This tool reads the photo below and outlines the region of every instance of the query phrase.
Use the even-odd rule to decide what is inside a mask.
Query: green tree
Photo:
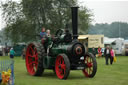
[[[85,7],[81,7],[79,10],[79,17],[78,21],[80,30],[79,33],[80,34],[84,34],[88,33],[88,28],[90,27],[91,23],[91,21],[94,19],[90,18],[93,16],[90,10]]]
[[[65,25],[68,23],[71,29],[71,11],[70,7],[76,5],[77,5],[77,0],[22,0],[22,1],[18,3],[11,0],[6,1],[8,2],[2,4],[3,16],[5,19],[7,25],[5,29],[5,32],[6,36],[10,39],[15,43],[19,42],[23,42],[34,41],[36,38],[36,36],[34,36],[40,32],[42,27],[44,26],[46,29],[50,29],[52,33],[55,33],[56,30],[61,28],[65,28]],[[82,32],[86,33],[88,28],[91,21],[90,17],[91,15],[90,11],[87,8],[83,7],[79,9],[79,27],[82,31]]]

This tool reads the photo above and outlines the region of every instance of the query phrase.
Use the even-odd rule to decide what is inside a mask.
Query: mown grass
[[[82,72],[83,71],[71,71],[69,76],[67,80],[62,80],[58,79],[56,75],[54,74],[52,70],[45,70],[43,75],[40,77],[30,76],[27,72],[25,65],[25,61],[20,58],[22,57],[16,57],[14,58],[15,62],[15,85],[128,85],[128,56],[118,56],[117,59],[117,63],[116,61],[113,65],[109,65],[107,66],[106,67],[105,62],[104,58],[99,58],[99,59],[97,58],[98,67],[97,72],[94,78],[88,78],[84,77],[84,76]],[[0,61],[2,59],[8,59],[10,58],[4,57],[0,57]]]

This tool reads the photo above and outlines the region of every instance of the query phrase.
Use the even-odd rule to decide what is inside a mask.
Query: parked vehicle
[[[125,55],[128,56],[128,44],[125,44]]]

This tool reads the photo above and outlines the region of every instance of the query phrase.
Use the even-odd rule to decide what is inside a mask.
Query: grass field
[[[40,77],[36,77],[28,75],[27,70],[26,72],[25,61],[20,58],[22,57],[16,57],[14,58],[15,62],[15,85],[128,85],[128,56],[124,57],[126,56],[119,56],[121,57],[117,57],[117,62],[112,65],[105,66],[105,62],[104,58],[100,58],[100,59],[97,58],[98,67],[96,75],[94,78],[88,78],[84,77],[83,73],[81,72],[83,71],[70,71],[70,74],[67,80],[62,80],[58,79],[56,75],[54,74],[52,70],[45,70],[43,75]],[[6,57],[0,57],[0,61],[2,59],[9,59]]]

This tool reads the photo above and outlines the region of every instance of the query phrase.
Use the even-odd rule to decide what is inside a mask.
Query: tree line
[[[122,37],[120,38],[128,39],[128,23],[124,22],[114,22],[110,24],[104,23],[106,24],[99,24],[91,25],[88,32],[90,34],[103,34],[108,37],[113,38],[117,38]]]

